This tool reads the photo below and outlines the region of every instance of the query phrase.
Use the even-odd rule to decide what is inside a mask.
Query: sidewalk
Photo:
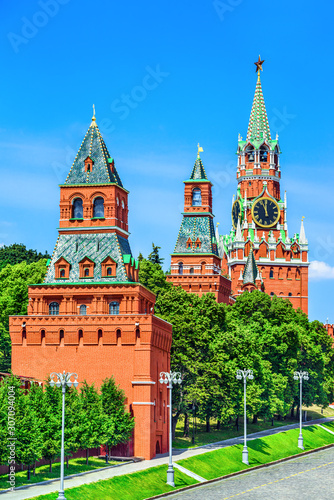
[[[65,490],[71,488],[94,482],[111,478],[117,476],[145,470],[159,465],[168,464],[168,453],[157,457],[149,461],[145,461],[134,463],[130,463],[121,467],[112,468],[83,474],[79,476],[65,479]],[[35,497],[41,495],[59,491],[59,480],[50,483],[46,483],[24,487],[24,489],[19,489],[12,492],[0,493],[0,500],[23,500]],[[222,448],[243,442],[243,436],[238,437],[194,448],[182,449],[173,449],[173,459],[178,460],[187,458],[217,449]],[[299,423],[289,425],[271,429],[269,429],[248,435],[246,439],[250,440],[277,433],[299,427]],[[303,423],[303,427],[326,422],[333,421],[334,417],[310,421]]]

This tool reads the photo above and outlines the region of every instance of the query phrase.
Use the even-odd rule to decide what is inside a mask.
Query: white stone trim
[[[150,405],[155,406],[155,402],[133,402],[132,405]]]
[[[153,385],[157,383],[154,381],[132,381],[131,383],[134,385]]]

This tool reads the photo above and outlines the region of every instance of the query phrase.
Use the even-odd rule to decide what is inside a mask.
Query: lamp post
[[[303,380],[307,380],[309,379],[309,375],[307,371],[295,371],[294,374],[294,380],[299,380],[300,384],[300,431],[298,439],[298,447],[303,450],[304,450],[303,442],[302,429],[302,382]]]
[[[173,384],[182,384],[181,373],[177,372],[161,372],[160,375],[160,380],[159,380],[161,384],[166,383],[170,384],[166,387],[170,390],[169,419],[169,463],[167,473],[167,484],[175,488],[174,477],[174,471],[172,461],[172,390]]]
[[[64,495],[64,438],[65,416],[65,399],[66,385],[69,387],[73,386],[77,387],[79,383],[77,380],[78,375],[75,373],[67,373],[66,374],[64,370],[63,373],[59,373],[53,372],[50,375],[51,380],[50,383],[51,388],[55,385],[62,388],[62,426],[61,449],[61,454],[60,487],[59,494],[57,500],[66,500],[66,497]],[[70,380],[73,375],[75,379],[74,382]]]
[[[246,405],[246,390],[247,378],[251,380],[254,378],[253,375],[253,370],[239,370],[238,368],[237,372],[236,377],[239,381],[243,379],[244,383],[244,445],[242,453],[242,462],[248,465],[249,465],[248,457],[247,438],[247,426]]]

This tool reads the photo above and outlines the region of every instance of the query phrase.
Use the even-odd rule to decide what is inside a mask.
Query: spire
[[[260,75],[260,71],[262,71],[262,65],[264,61],[261,61],[259,55],[259,61],[256,63],[258,76],[257,81],[249,123],[247,135],[247,140],[260,142],[264,139],[271,140],[270,130],[262,91]]]
[[[254,284],[256,287],[256,280],[259,274],[255,259],[253,252],[253,247],[251,244],[251,247],[250,252],[248,256],[243,274],[243,285],[250,284]]]
[[[66,179],[65,184],[116,184],[123,187],[122,183],[109,152],[97,125],[95,115],[95,107],[93,104],[93,114],[92,121],[77,153],[70,171]],[[89,163],[89,168],[87,168],[87,163]]]
[[[306,238],[304,226],[303,221],[304,217],[303,215],[301,222],[301,226],[299,236],[299,243],[302,244],[307,244],[308,242]]]
[[[236,230],[235,241],[243,241],[241,230],[240,221],[240,217],[238,217],[237,228]]]
[[[203,148],[201,148],[198,142],[198,147],[197,158],[194,165],[190,178],[190,180],[208,180],[206,174],[205,170],[200,157],[200,152],[203,152]]]
[[[95,106],[93,103],[93,114],[92,119],[91,126],[97,126],[96,123],[95,110]]]

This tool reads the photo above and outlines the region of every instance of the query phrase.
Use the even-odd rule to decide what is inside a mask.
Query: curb
[[[13,491],[11,488],[4,490],[0,490],[0,495],[6,493],[15,491],[19,490],[28,489],[31,487],[41,485],[45,485],[50,484],[54,482],[59,482],[61,478],[57,478],[51,479],[44,481],[29,484],[16,487],[15,487]],[[92,470],[66,476],[65,475],[64,480],[65,482],[68,478],[69,479],[96,472],[102,471],[108,469],[119,467],[123,466],[129,464],[127,463],[135,462],[135,460],[129,460],[129,461],[122,463],[108,466],[101,468],[94,469]]]
[[[173,491],[168,492],[151,497],[149,497],[145,500],[152,500],[169,496],[173,495],[177,493],[193,489],[198,487],[203,486],[226,479],[267,467],[291,460],[297,458],[307,455],[334,447],[334,443],[318,448],[287,457],[271,462],[270,462],[232,473],[200,483],[173,490]]]

